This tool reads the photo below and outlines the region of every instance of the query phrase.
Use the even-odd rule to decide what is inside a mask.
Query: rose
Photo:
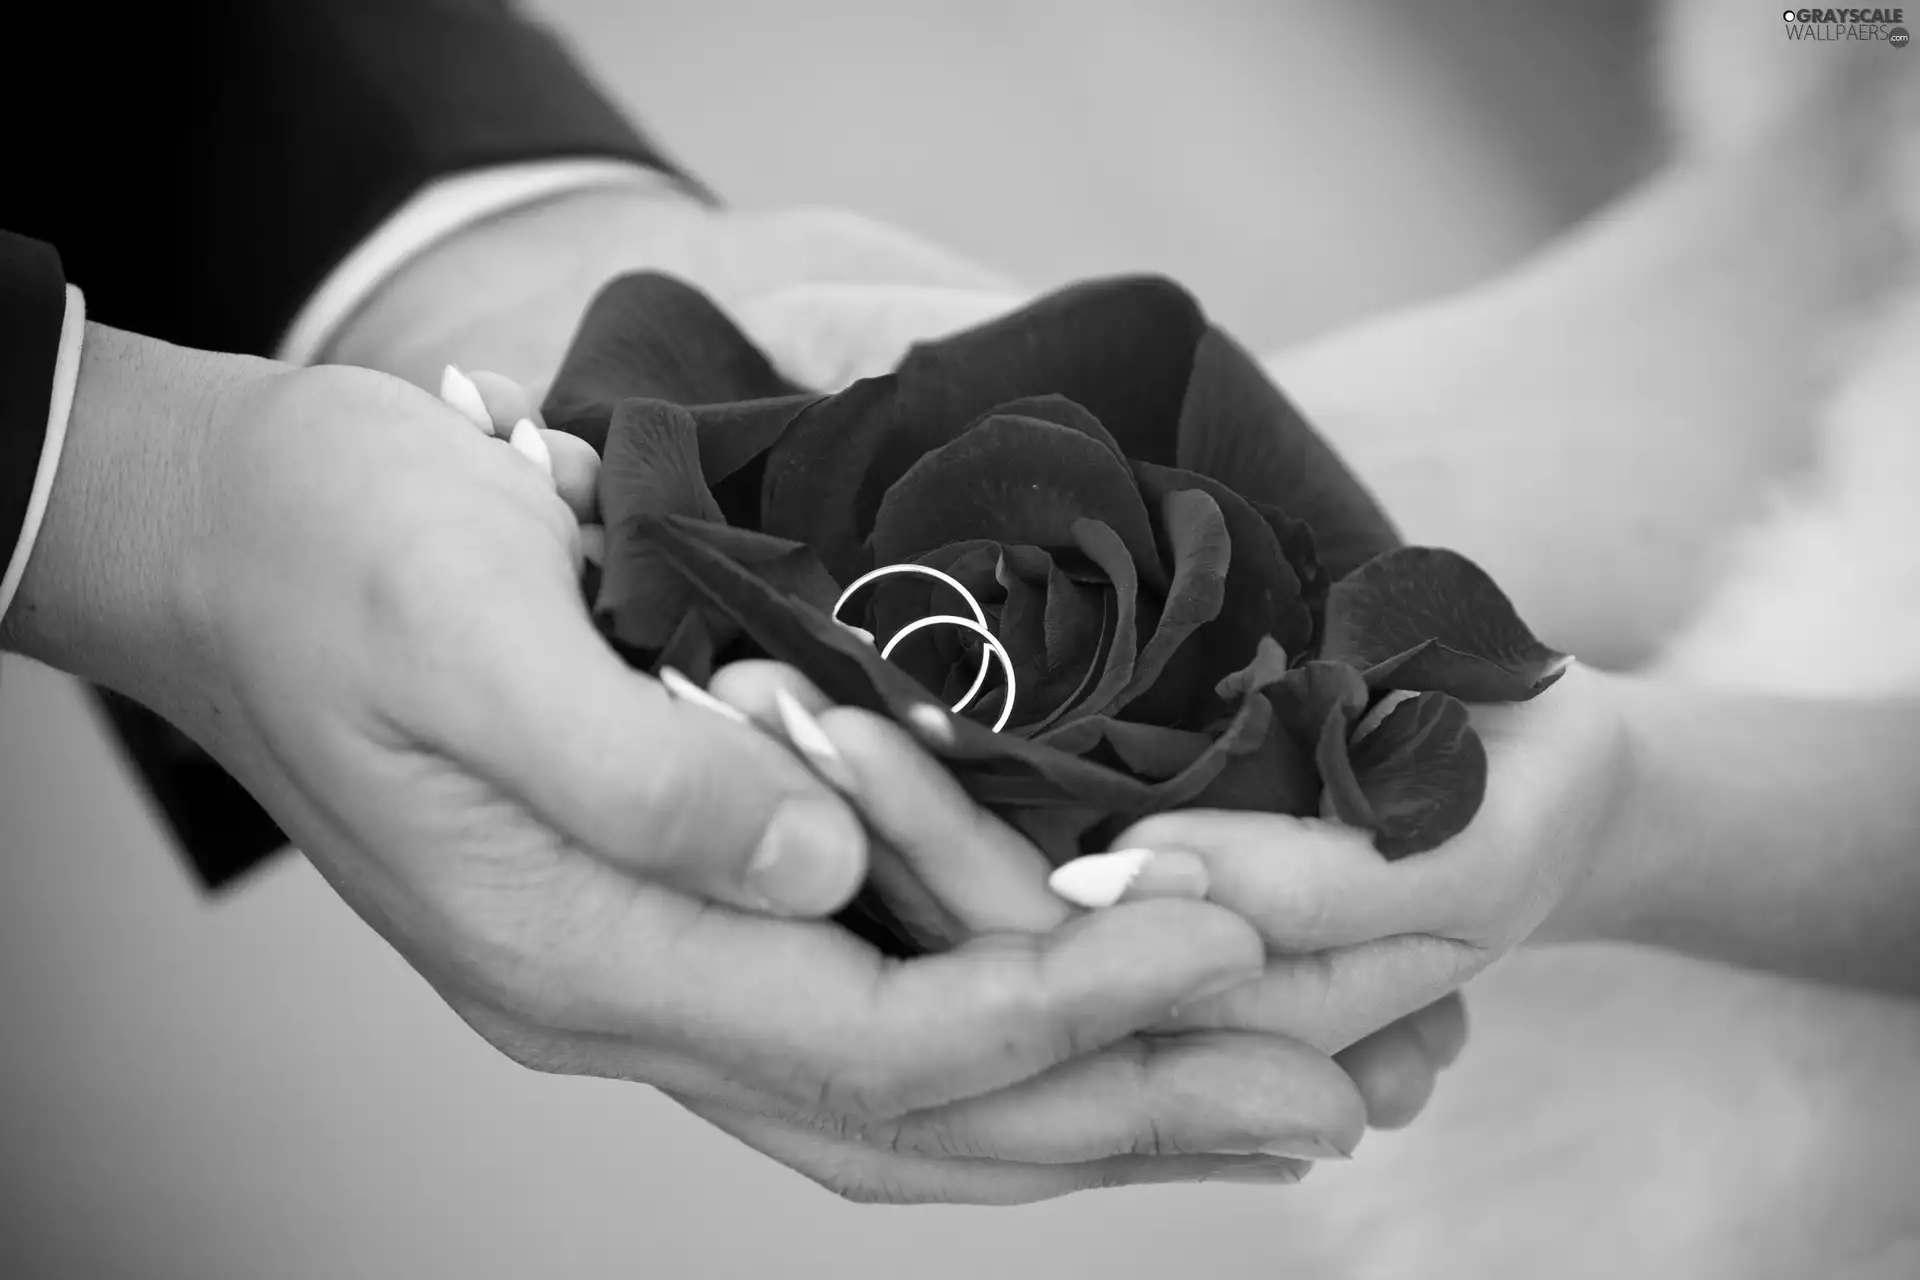
[[[1189,805],[1331,816],[1370,830],[1387,857],[1432,848],[1467,825],[1485,790],[1485,754],[1460,701],[1523,701],[1551,685],[1567,660],[1534,638],[1487,575],[1452,552],[1404,546],[1372,498],[1254,362],[1169,281],[1135,277],[1078,284],[956,337],[915,347],[895,370],[827,396],[792,386],[709,300],[672,278],[648,273],[615,280],[591,304],[544,407],[547,423],[601,448],[600,507],[608,531],[603,572],[589,593],[602,630],[637,666],[674,666],[703,681],[718,662],[761,654],[795,665],[834,700],[891,715],[915,730],[976,798],[1010,820],[1056,861],[1071,859],[1143,814]],[[981,645],[961,629],[920,631],[890,662],[830,615],[843,586],[878,564],[938,567],[971,590],[1011,660],[1018,686],[1004,732],[987,729],[1003,712],[1007,685],[997,675],[962,715],[928,714],[930,699],[952,703],[975,681]],[[848,621],[883,641],[920,616],[965,612],[947,586],[910,574],[886,579],[853,600]]]

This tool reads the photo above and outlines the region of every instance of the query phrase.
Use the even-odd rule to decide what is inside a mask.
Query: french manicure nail
[[[830,910],[845,898],[856,852],[844,847],[843,823],[829,819],[825,802],[790,798],[775,812],[745,872],[746,887],[773,911],[798,915],[813,915]]]
[[[600,566],[604,563],[605,545],[605,527],[597,524],[580,525],[580,536],[583,559],[596,566]]]
[[[834,745],[822,726],[786,688],[775,686],[774,700],[787,739],[828,783],[844,793],[857,791],[857,781],[842,755]]]
[[[1284,1185],[1298,1182],[1305,1172],[1294,1165],[1266,1160],[1249,1160],[1223,1163],[1202,1176],[1201,1181],[1224,1181],[1277,1184]]]
[[[750,724],[749,719],[743,712],[713,696],[675,668],[663,666],[658,673],[658,678],[672,696],[679,700],[701,707],[742,725]]]
[[[1049,887],[1059,897],[1087,909],[1099,909],[1115,905],[1152,857],[1153,851],[1142,848],[1131,848],[1079,857],[1054,870],[1049,877]]]
[[[509,445],[536,465],[549,481],[553,481],[553,465],[551,453],[539,431],[529,419],[523,418],[516,423],[509,436]]]
[[[951,745],[955,739],[955,734],[949,719],[949,714],[944,708],[930,703],[920,703],[909,709],[906,714],[907,721],[925,738],[939,745]]]
[[[1323,1137],[1315,1135],[1302,1135],[1291,1138],[1262,1143],[1259,1149],[1266,1154],[1286,1158],[1319,1161],[1344,1161],[1352,1159],[1352,1153]]]
[[[1205,899],[1210,885],[1206,864],[1196,855],[1183,851],[1158,851],[1142,848],[1129,848],[1080,857],[1053,871],[1048,884],[1058,896],[1088,909],[1106,908],[1123,900],[1136,901],[1157,898]]]
[[[483,398],[476,385],[454,365],[448,364],[443,371],[440,392],[441,399],[459,412],[489,437],[494,435],[493,425]]]
[[[875,647],[876,639],[873,633],[865,629],[846,622],[840,622],[838,625],[853,634],[870,647]]]

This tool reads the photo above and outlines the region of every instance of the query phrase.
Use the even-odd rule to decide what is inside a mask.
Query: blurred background
[[[633,1085],[539,1077],[508,1063],[475,1036],[293,855],[219,900],[202,899],[74,686],[10,658],[0,679],[0,1275],[29,1277],[798,1276],[870,1277],[1263,1275],[1317,1264],[1287,1225],[1313,1215],[1314,1180],[1295,1190],[1209,1186],[1106,1193],[1022,1210],[862,1209],[844,1204]],[[598,76],[695,172],[739,206],[847,205],[931,237],[1038,286],[1118,270],[1161,270],[1189,284],[1216,318],[1261,351],[1468,284],[1517,260],[1629,184],[1658,159],[1646,13],[1632,2],[1171,0],[546,0],[533,6],[566,33]]]

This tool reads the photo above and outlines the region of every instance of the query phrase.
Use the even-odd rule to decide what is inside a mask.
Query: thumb
[[[591,627],[573,590],[555,591],[551,583],[542,591],[496,586],[486,618],[452,623],[461,642],[437,650],[454,655],[431,677],[439,694],[413,704],[427,708],[433,723],[421,726],[448,754],[517,800],[564,840],[638,875],[714,901],[782,915],[821,916],[843,907],[866,877],[868,843],[854,812],[782,745],[763,733],[671,696],[660,683],[628,667]]]

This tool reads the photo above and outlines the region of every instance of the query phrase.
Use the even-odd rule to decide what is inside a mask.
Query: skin
[[[1885,289],[1894,237],[1871,132],[1837,133],[1825,125],[1885,86],[1854,80],[1826,87],[1832,99],[1691,155],[1516,271],[1460,296],[1331,335],[1268,361],[1269,370],[1354,465],[1412,541],[1458,548],[1490,571],[1539,634],[1583,659],[1550,693],[1530,705],[1474,709],[1492,766],[1487,802],[1469,831],[1433,852],[1387,865],[1354,833],[1318,820],[1194,811],[1152,817],[1119,836],[1114,846],[1179,850],[1209,864],[1211,899],[1258,925],[1271,956],[1261,981],[1182,1010],[1179,1026],[1258,1028],[1337,1048],[1436,998],[1527,939],[1630,940],[1805,976],[1911,993],[1916,973],[1915,857],[1920,838],[1910,765],[1920,754],[1920,709],[1908,700],[1870,704],[1708,693],[1682,683],[1610,673],[1646,661],[1707,597],[1737,529],[1813,454],[1808,425],[1826,388],[1818,353]],[[798,288],[756,304],[764,316],[837,312],[841,329],[936,337],[1018,306],[1021,294]],[[777,351],[787,366],[834,374],[832,363],[799,343]],[[851,378],[884,369],[892,354],[840,373]]]
[[[1337,1063],[1301,1039],[1238,1031],[1143,1038],[1176,1008],[1258,975],[1264,948],[1251,925],[1221,905],[1163,901],[1071,918],[1055,904],[931,959],[891,964],[821,917],[847,901],[876,846],[961,869],[1008,857],[1007,834],[977,821],[936,772],[902,776],[916,820],[865,828],[846,804],[773,739],[686,704],[625,666],[592,629],[578,596],[582,520],[593,518],[591,468],[552,436],[559,486],[417,385],[369,368],[308,368],[186,350],[96,325],[89,327],[69,437],[46,518],[3,638],[8,648],[130,694],[180,725],[252,790],[339,893],[492,1045],[533,1069],[645,1081],[839,1194],[862,1201],[1015,1203],[1116,1184],[1217,1178],[1293,1182],[1314,1157],[1351,1151],[1373,1110],[1389,1123],[1415,1112],[1460,1036],[1451,1021],[1401,1029]],[[739,220],[650,195],[595,192],[473,228],[393,278],[337,339],[332,358],[361,360],[431,386],[451,360],[507,376],[481,380],[496,421],[519,416],[511,379],[553,367],[591,288],[624,267],[669,266],[727,299],[822,272],[954,282],[953,260],[841,215]]]

